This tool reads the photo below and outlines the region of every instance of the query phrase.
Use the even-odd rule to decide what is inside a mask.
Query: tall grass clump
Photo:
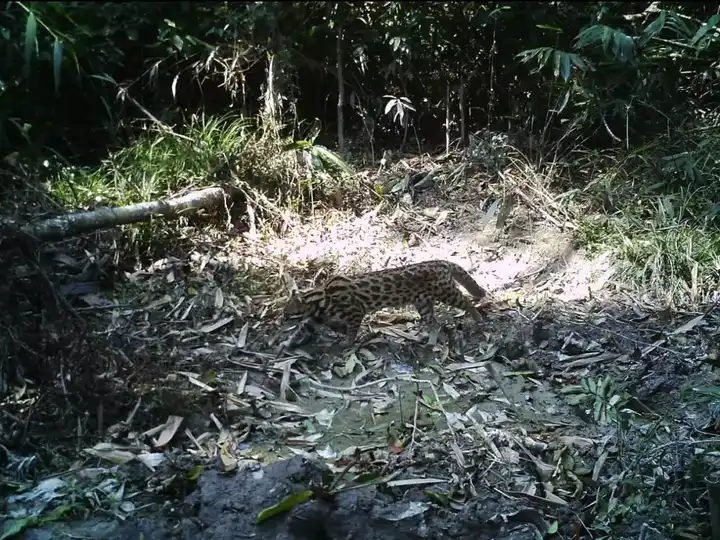
[[[230,160],[250,175],[261,167],[269,177],[274,175],[280,184],[292,174],[292,162],[279,163],[281,142],[265,135],[253,120],[228,117],[193,116],[186,127],[176,132],[153,127],[148,129],[133,145],[116,151],[95,168],[68,168],[61,171],[57,178],[48,183],[48,191],[68,209],[75,209],[109,205],[116,206],[153,200],[177,194],[185,190],[207,187],[211,173],[226,160]]]
[[[720,149],[720,137],[705,136],[701,140],[695,132],[663,136],[639,149],[602,158],[590,152],[585,163],[593,162],[594,170],[590,181],[575,199],[583,203],[586,217],[581,221],[580,240],[590,248],[610,249],[616,254],[619,266],[619,280],[656,299],[677,304],[694,304],[706,302],[719,285],[720,265],[720,163],[716,158]],[[589,165],[579,168],[589,173]]]
[[[256,213],[263,222],[269,224],[280,217],[283,208],[301,209],[308,200],[318,201],[330,195],[336,184],[352,176],[342,160],[327,149],[310,144],[298,145],[280,135],[280,129],[268,122],[231,116],[213,117],[200,115],[192,117],[185,127],[174,131],[167,128],[151,127],[132,145],[114,152],[96,168],[65,168],[46,185],[49,194],[67,211],[76,211],[105,206],[118,206],[157,200],[199,189],[223,184],[238,188],[255,207]],[[129,240],[136,245],[166,244],[187,221],[181,219],[176,221],[156,220],[123,228]],[[216,214],[224,221],[228,217],[224,210]]]

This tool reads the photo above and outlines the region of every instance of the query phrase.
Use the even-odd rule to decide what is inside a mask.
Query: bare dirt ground
[[[415,506],[392,507],[394,530],[415,531],[430,526],[426,538],[506,537],[488,515],[465,514],[478,501],[544,535],[556,531],[564,537],[635,538],[657,527],[655,539],[671,534],[702,535],[708,527],[698,519],[702,489],[690,476],[715,428],[714,416],[700,398],[688,399],[680,393],[718,382],[711,365],[717,325],[712,313],[669,314],[627,293],[613,279],[613,259],[607,254],[589,254],[574,245],[572,230],[562,229],[520,204],[506,214],[487,184],[470,175],[450,182],[442,175],[426,190],[401,193],[358,213],[327,210],[305,220],[288,220],[282,236],[245,233],[230,241],[207,240],[183,259],[166,259],[129,276],[126,284],[107,295],[96,293],[80,296],[77,301],[93,308],[105,334],[119,340],[134,370],[155,374],[133,416],[105,428],[107,441],[84,451],[95,460],[96,478],[118,489],[122,483],[110,464],[144,464],[132,477],[134,498],[150,491],[167,494],[167,467],[185,463],[186,477],[194,462],[222,471],[240,470],[256,479],[258,465],[295,455],[321,461],[347,481],[369,471],[384,481],[376,495]],[[290,274],[302,289],[337,273],[373,270],[431,259],[456,261],[490,292],[493,302],[481,326],[448,310],[439,312],[448,329],[436,346],[430,346],[413,310],[392,310],[374,315],[364,324],[364,345],[349,354],[330,330],[315,343],[278,355],[278,344],[292,329],[279,318],[285,295],[282,273]],[[245,501],[244,514],[253,514],[281,501],[283,493],[264,486],[260,499],[250,488],[204,473],[187,513],[202,517],[206,538],[240,538],[229,534],[227,498]],[[448,521],[433,521],[438,508],[486,523],[486,528],[450,534]],[[127,492],[114,499],[111,514],[133,520],[143,506]],[[327,527],[339,517],[331,512],[317,518],[316,538],[344,538]],[[175,525],[166,523],[130,529],[161,538]],[[253,529],[256,538],[282,538],[277,529]],[[411,538],[386,531],[368,538]],[[297,507],[282,519],[291,529]],[[363,517],[354,498],[347,506]],[[191,538],[199,531],[186,529],[179,536]],[[159,424],[148,432],[150,418]]]

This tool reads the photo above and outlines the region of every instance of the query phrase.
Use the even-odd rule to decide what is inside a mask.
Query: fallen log
[[[211,187],[163,200],[139,203],[120,207],[105,207],[90,211],[67,214],[19,226],[12,222],[7,221],[0,223],[0,246],[12,245],[22,238],[26,240],[33,239],[37,241],[60,240],[86,232],[146,221],[157,216],[174,217],[219,205],[230,195],[225,189],[218,187]]]

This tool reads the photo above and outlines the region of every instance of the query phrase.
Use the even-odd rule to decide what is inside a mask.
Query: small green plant
[[[12,538],[28,529],[45,525],[56,521],[60,521],[67,518],[76,512],[78,508],[72,505],[60,505],[51,511],[38,515],[33,515],[21,518],[11,520],[8,526],[0,537],[0,540],[4,540]]]
[[[629,396],[617,391],[616,386],[610,377],[606,376],[605,378],[595,380],[590,378],[582,378],[580,385],[568,386],[562,389],[562,393],[568,395],[568,402],[572,405],[583,405],[591,407],[594,420],[599,423],[617,425],[622,421],[621,412],[629,400]]]

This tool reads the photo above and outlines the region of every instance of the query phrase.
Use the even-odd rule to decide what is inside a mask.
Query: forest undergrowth
[[[194,119],[183,132],[149,132],[138,143],[110,156],[96,169],[65,168],[46,187],[56,213],[82,211],[102,206],[145,202],[221,183],[234,183],[243,197],[236,204],[176,220],[153,220],[68,241],[60,248],[33,261],[30,275],[16,272],[22,254],[14,251],[16,260],[8,259],[6,293],[21,310],[3,312],[3,326],[14,329],[8,357],[26,356],[30,350],[46,360],[41,364],[24,363],[28,379],[50,383],[27,431],[16,436],[37,443],[67,430],[79,421],[72,412],[85,410],[101,394],[113,397],[112,406],[86,415],[71,447],[90,441],[97,426],[110,421],[116,430],[143,390],[162,381],[143,410],[143,429],[176,411],[200,408],[203,399],[159,389],[170,382],[166,370],[178,360],[166,351],[183,351],[182,330],[176,338],[168,334],[152,345],[145,333],[193,306],[193,317],[207,320],[200,332],[213,332],[248,309],[243,298],[265,298],[269,307],[278,303],[279,269],[264,274],[243,261],[243,240],[268,243],[283,237],[291,226],[314,219],[320,224],[324,215],[338,223],[381,207],[389,215],[402,204],[413,206],[413,181],[430,178],[448,195],[447,208],[460,184],[484,199],[485,219],[500,220],[506,200],[513,200],[509,217],[527,211],[542,225],[570,230],[581,248],[612,253],[618,268],[609,285],[609,293],[623,291],[662,312],[669,304],[688,309],[710,298],[716,286],[718,233],[712,216],[714,191],[703,179],[715,174],[712,168],[692,174],[675,168],[665,174],[688,174],[676,188],[666,180],[653,185],[647,178],[661,170],[651,155],[603,155],[575,148],[561,159],[549,151],[540,156],[500,142],[504,137],[479,137],[475,146],[451,155],[396,156],[393,162],[348,174],[356,157],[348,157],[346,166],[329,150],[294,144],[277,129],[266,129],[230,117]],[[202,276],[204,244],[232,253],[232,267],[223,270],[214,266],[212,281],[225,291],[219,296]],[[144,304],[148,314],[139,327],[115,327],[102,309]],[[601,522],[631,514],[638,503],[623,499],[598,513]],[[586,387],[583,395],[620,414],[609,398],[624,395],[606,382],[586,383],[614,389],[607,395]],[[75,450],[57,442],[50,444],[57,468],[68,467]],[[167,293],[182,285],[190,303],[186,308]],[[68,286],[92,287],[82,291],[86,306],[78,307]],[[228,339],[247,343],[248,322],[238,336],[228,334]],[[57,372],[63,373],[64,388],[53,385]],[[153,271],[159,271],[162,279],[142,280]],[[670,141],[660,140],[650,148],[668,148]],[[650,497],[643,508],[654,508],[660,501]],[[117,301],[110,307],[102,301],[110,295]],[[134,339],[146,339],[148,345],[138,348]],[[98,290],[88,284],[105,279]],[[215,377],[205,373],[202,380],[212,383]],[[48,306],[55,305],[55,316],[48,316]],[[632,462],[636,448],[623,457]],[[227,239],[239,237],[232,247]],[[78,355],[86,360],[72,363]]]
[[[362,439],[378,435],[386,465],[423,454],[443,457],[426,475],[457,477],[434,505],[477,499],[475,479],[502,502],[540,496],[570,502],[551,515],[567,537],[620,538],[618,523],[634,539],[645,515],[682,538],[704,535],[718,428],[716,379],[720,254],[720,132],[717,119],[719,19],[716,6],[700,3],[164,3],[147,4],[33,3],[8,1],[0,18],[7,69],[0,78],[0,376],[0,474],[9,493],[19,493],[47,474],[58,486],[77,464],[154,460],[174,451],[175,461],[205,466],[197,456],[219,457],[220,470],[262,462],[247,445],[269,441],[272,451],[291,448],[345,468],[329,427],[335,415],[372,410],[372,420],[344,426]],[[373,333],[369,349],[337,358],[320,347],[284,357],[274,349],[283,332],[282,306],[289,286],[319,284],[335,272],[354,272],[429,259],[453,258],[489,289],[493,307],[484,326],[463,326],[436,347],[423,347],[411,313],[384,313],[364,325]],[[125,521],[134,498],[113,473],[87,491],[72,479],[51,520],[101,509]],[[197,469],[182,480],[171,467],[154,474],[174,496],[195,485]],[[109,216],[102,226],[71,229],[74,216]],[[339,386],[349,382],[363,391],[331,405]],[[37,524],[46,508],[17,523],[18,530]],[[179,198],[200,202],[169,217]],[[484,432],[471,425],[479,405]]]
[[[3,258],[10,277],[4,285],[11,305],[37,308],[33,318],[6,309],[3,316],[6,327],[15,329],[9,357],[33,349],[44,359],[48,347],[61,351],[28,371],[46,376],[60,368],[73,336],[89,336],[81,313],[71,306],[73,296],[65,293],[83,275],[91,293],[98,290],[92,287],[120,286],[147,266],[186,256],[200,242],[224,243],[235,235],[264,243],[282,237],[289,227],[330,210],[335,221],[352,218],[381,204],[388,212],[413,190],[413,179],[430,177],[448,187],[460,170],[469,183],[478,182],[486,215],[477,219],[499,222],[507,207],[530,210],[540,224],[570,231],[578,248],[610,255],[616,270],[605,287],[611,296],[628,295],[661,310],[676,308],[691,309],[715,301],[720,265],[720,233],[716,201],[720,199],[712,138],[692,140],[697,131],[645,144],[645,151],[599,153],[584,148],[529,150],[508,145],[506,136],[479,136],[468,150],[456,152],[454,166],[443,168],[443,155],[419,156],[408,171],[409,156],[396,156],[395,162],[351,173],[352,163],[361,162],[361,156],[347,156],[347,164],[335,153],[311,141],[293,142],[292,132],[271,123],[253,122],[229,116],[217,118],[197,116],[182,130],[148,130],[135,144],[112,154],[95,168],[62,167],[44,186],[45,192],[26,190],[29,200],[56,214],[151,201],[218,184],[232,184],[241,195],[235,202],[175,220],[157,219],[69,240],[59,253],[34,260],[34,278],[11,270],[24,255],[16,250]],[[236,262],[250,274],[242,281],[257,293],[257,286],[266,287],[271,295],[277,292],[278,267],[263,276],[240,259]],[[51,305],[73,316],[57,319],[60,328],[38,342],[34,333],[54,317],[35,320]],[[23,202],[16,196],[13,202],[15,215]],[[59,274],[49,268],[64,263]]]
[[[514,147],[506,143],[507,137],[479,138],[477,146],[457,155],[490,176],[487,207],[510,190],[519,205],[533,206],[548,224],[572,230],[579,246],[593,252],[611,252],[618,267],[614,285],[670,306],[693,306],[707,301],[717,288],[720,275],[720,183],[715,180],[720,172],[715,157],[718,143],[712,130],[693,130],[652,140],[641,149],[600,152],[580,147],[560,149],[555,144],[543,150]],[[173,220],[157,219],[123,228],[119,249],[126,269],[130,259],[136,264],[171,252],[172,244],[188,245],[189,224],[235,233],[254,231],[267,237],[280,235],[290,221],[331,208],[356,213],[385,199],[391,201],[398,193],[384,193],[387,182],[377,164],[352,172],[353,164],[367,163],[367,156],[348,154],[345,161],[331,150],[310,141],[293,142],[293,134],[270,122],[252,121],[239,118],[194,116],[180,132],[167,129],[150,129],[131,146],[112,153],[97,167],[57,167],[46,179],[41,190],[28,190],[26,204],[14,194],[12,214],[21,215],[18,204],[28,208],[39,203],[50,213],[80,212],[102,207],[153,201],[211,186],[232,184],[243,196],[225,209],[207,209],[198,216]],[[429,164],[441,156],[426,155]],[[483,146],[480,158],[476,147]]]

